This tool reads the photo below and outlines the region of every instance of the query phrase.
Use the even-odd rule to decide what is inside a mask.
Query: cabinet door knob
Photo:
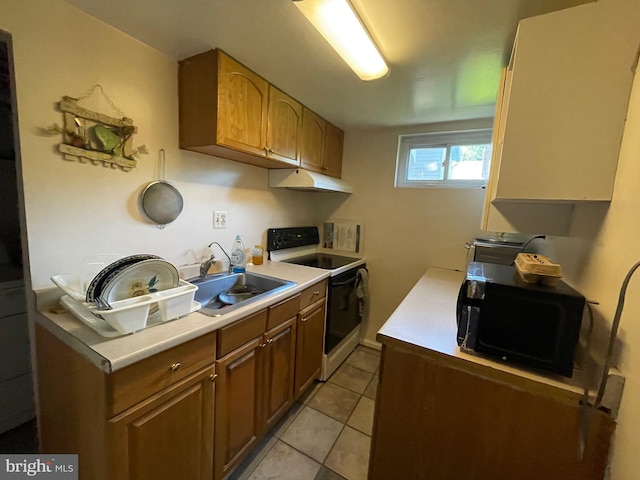
[[[170,368],[172,372],[173,371],[176,371],[180,369],[181,367],[181,366],[180,362],[176,362],[172,364]]]
[[[271,344],[273,342],[273,338],[269,338],[267,342],[269,344]]]
[[[307,321],[308,319],[308,317],[305,317],[301,319],[302,324],[303,323]]]
[[[211,382],[215,382],[218,376],[217,374],[211,374],[209,378]]]

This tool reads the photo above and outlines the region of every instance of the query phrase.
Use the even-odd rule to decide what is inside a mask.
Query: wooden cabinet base
[[[240,347],[216,362],[218,375],[218,387],[216,396],[215,441],[215,479],[220,480],[245,456],[258,440],[259,430],[259,414],[257,384],[260,372],[258,355],[261,348],[261,336]]]
[[[212,379],[214,369],[210,367],[185,381],[173,386],[128,410],[110,421],[112,439],[110,443],[114,449],[113,457],[121,460],[114,463],[114,478],[143,480],[170,479],[211,479],[213,474],[213,411],[214,383]]]
[[[296,351],[294,395],[297,400],[313,383],[315,379],[319,379],[321,373],[325,324],[326,310],[326,302],[323,298],[300,312],[298,316],[297,328]]]
[[[213,441],[215,333],[207,334],[110,374],[102,371],[43,327],[35,325],[38,381],[40,452],[51,454],[79,454],[79,479],[84,480],[144,480],[148,479],[179,480],[185,479],[210,480],[213,475]],[[180,361],[182,367],[172,370],[170,361]]]
[[[542,479],[575,480],[602,480],[606,468],[610,438],[616,424],[611,417],[600,411],[589,411],[584,459],[580,460],[581,407],[519,389],[435,362],[416,353],[393,346],[383,345],[382,363],[375,410],[369,480],[405,479],[472,480],[538,480]]]
[[[215,480],[222,480],[255,446],[260,439],[284,414],[293,405],[293,380],[296,330],[295,315],[299,308],[299,294],[223,329],[219,332],[219,351],[226,354],[216,362],[219,376],[216,389],[215,434]]]

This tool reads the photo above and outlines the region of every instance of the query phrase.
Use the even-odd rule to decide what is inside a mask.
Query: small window
[[[471,131],[436,133],[413,135],[400,135],[399,142],[395,183],[395,187],[455,187],[460,188],[485,186],[488,176],[492,150],[491,139],[491,130],[475,130]]]

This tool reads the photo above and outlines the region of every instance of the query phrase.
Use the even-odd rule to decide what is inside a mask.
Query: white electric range
[[[319,248],[320,239],[317,227],[296,227],[294,228],[275,228],[267,230],[267,251],[271,260],[284,262],[328,270],[331,274],[328,284],[327,303],[323,363],[321,378],[325,382],[361,341],[360,327],[362,319],[362,299],[358,294],[362,295],[363,281],[363,268],[366,272],[365,258],[350,257],[323,252]]]

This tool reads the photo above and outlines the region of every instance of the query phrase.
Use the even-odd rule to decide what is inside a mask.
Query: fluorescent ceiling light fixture
[[[361,79],[367,81],[379,78],[387,74],[388,68],[384,60],[356,14],[347,0],[293,0],[295,4],[320,33]]]

